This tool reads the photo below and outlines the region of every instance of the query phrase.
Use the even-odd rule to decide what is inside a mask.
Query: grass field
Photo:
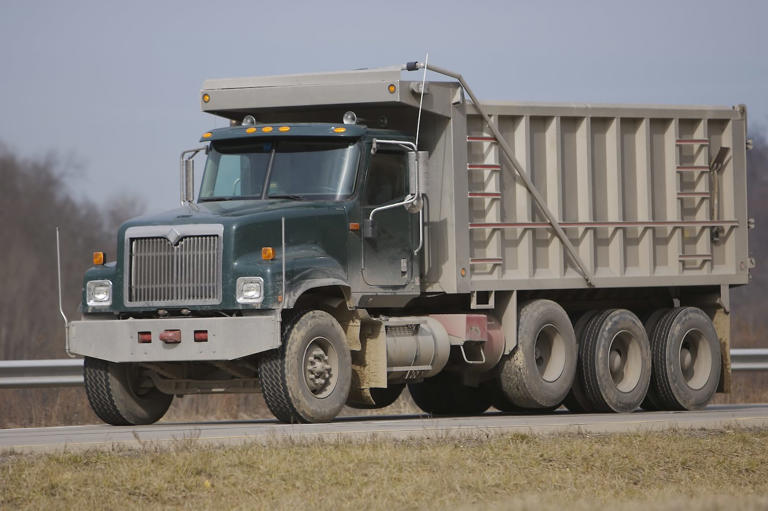
[[[300,443],[269,445],[249,444],[233,447],[200,446],[193,440],[180,441],[169,449],[146,444],[142,449],[30,455],[7,453],[0,455],[0,509],[111,509],[136,508],[245,509],[566,509],[573,511],[601,508],[634,509],[768,509],[768,431],[737,430],[717,432],[683,432],[642,434],[539,436],[513,435],[471,439]]]

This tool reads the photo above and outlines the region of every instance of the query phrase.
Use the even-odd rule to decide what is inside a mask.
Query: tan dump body
[[[748,275],[745,146],[745,113],[743,108],[628,106],[569,106],[494,103],[483,104],[524,169],[528,172],[548,207],[566,233],[596,287],[713,285],[747,283]],[[466,120],[466,164],[456,164],[456,187],[466,186],[468,253],[458,256],[469,268],[472,290],[557,288],[585,287],[585,279],[505,157],[485,122],[469,105]],[[462,217],[462,204],[457,200],[457,218]]]
[[[429,152],[428,170],[422,175],[427,196],[422,290],[448,293],[494,290],[563,289],[594,287],[713,286],[743,284],[748,281],[746,194],[746,113],[743,107],[711,107],[542,104],[481,102],[571,243],[582,265],[577,265],[502,151],[500,145],[457,82],[426,82],[419,146]],[[344,111],[352,110],[374,127],[378,119],[387,118],[387,127],[415,134],[421,87],[420,74],[403,81],[400,67],[359,71],[209,80],[202,91],[210,100],[201,104],[204,111],[235,120],[252,113],[261,121],[340,122]],[[722,164],[711,168],[722,148],[727,148]]]

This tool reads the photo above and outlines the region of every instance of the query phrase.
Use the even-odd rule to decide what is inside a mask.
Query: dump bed
[[[508,158],[503,155],[502,145],[457,82],[426,82],[419,148],[429,152],[429,165],[422,177],[427,196],[422,286],[427,291],[459,292],[522,289],[563,289],[588,287],[717,286],[747,283],[750,264],[747,247],[746,184],[746,113],[744,107],[649,106],[481,102],[494,124],[574,249],[569,251]],[[340,122],[343,112],[353,110],[369,124],[415,134],[421,82],[401,80],[401,67],[374,70],[207,81],[203,91],[203,110],[235,120],[252,113],[261,122],[296,121]]]

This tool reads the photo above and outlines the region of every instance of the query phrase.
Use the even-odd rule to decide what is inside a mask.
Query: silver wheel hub
[[[329,341],[323,337],[315,337],[308,345],[304,353],[303,364],[304,381],[308,390],[317,398],[324,398],[333,393],[338,377],[338,357],[335,350]]]

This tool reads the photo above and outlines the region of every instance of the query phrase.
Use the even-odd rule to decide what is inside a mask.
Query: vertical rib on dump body
[[[747,282],[745,131],[744,107],[580,106],[496,103],[483,105],[566,233],[598,287],[740,284]],[[466,105],[466,165],[456,164],[457,189],[464,181],[460,173],[466,174],[468,211],[469,261],[472,290],[584,287],[587,283],[505,156],[488,126],[471,105]]]

